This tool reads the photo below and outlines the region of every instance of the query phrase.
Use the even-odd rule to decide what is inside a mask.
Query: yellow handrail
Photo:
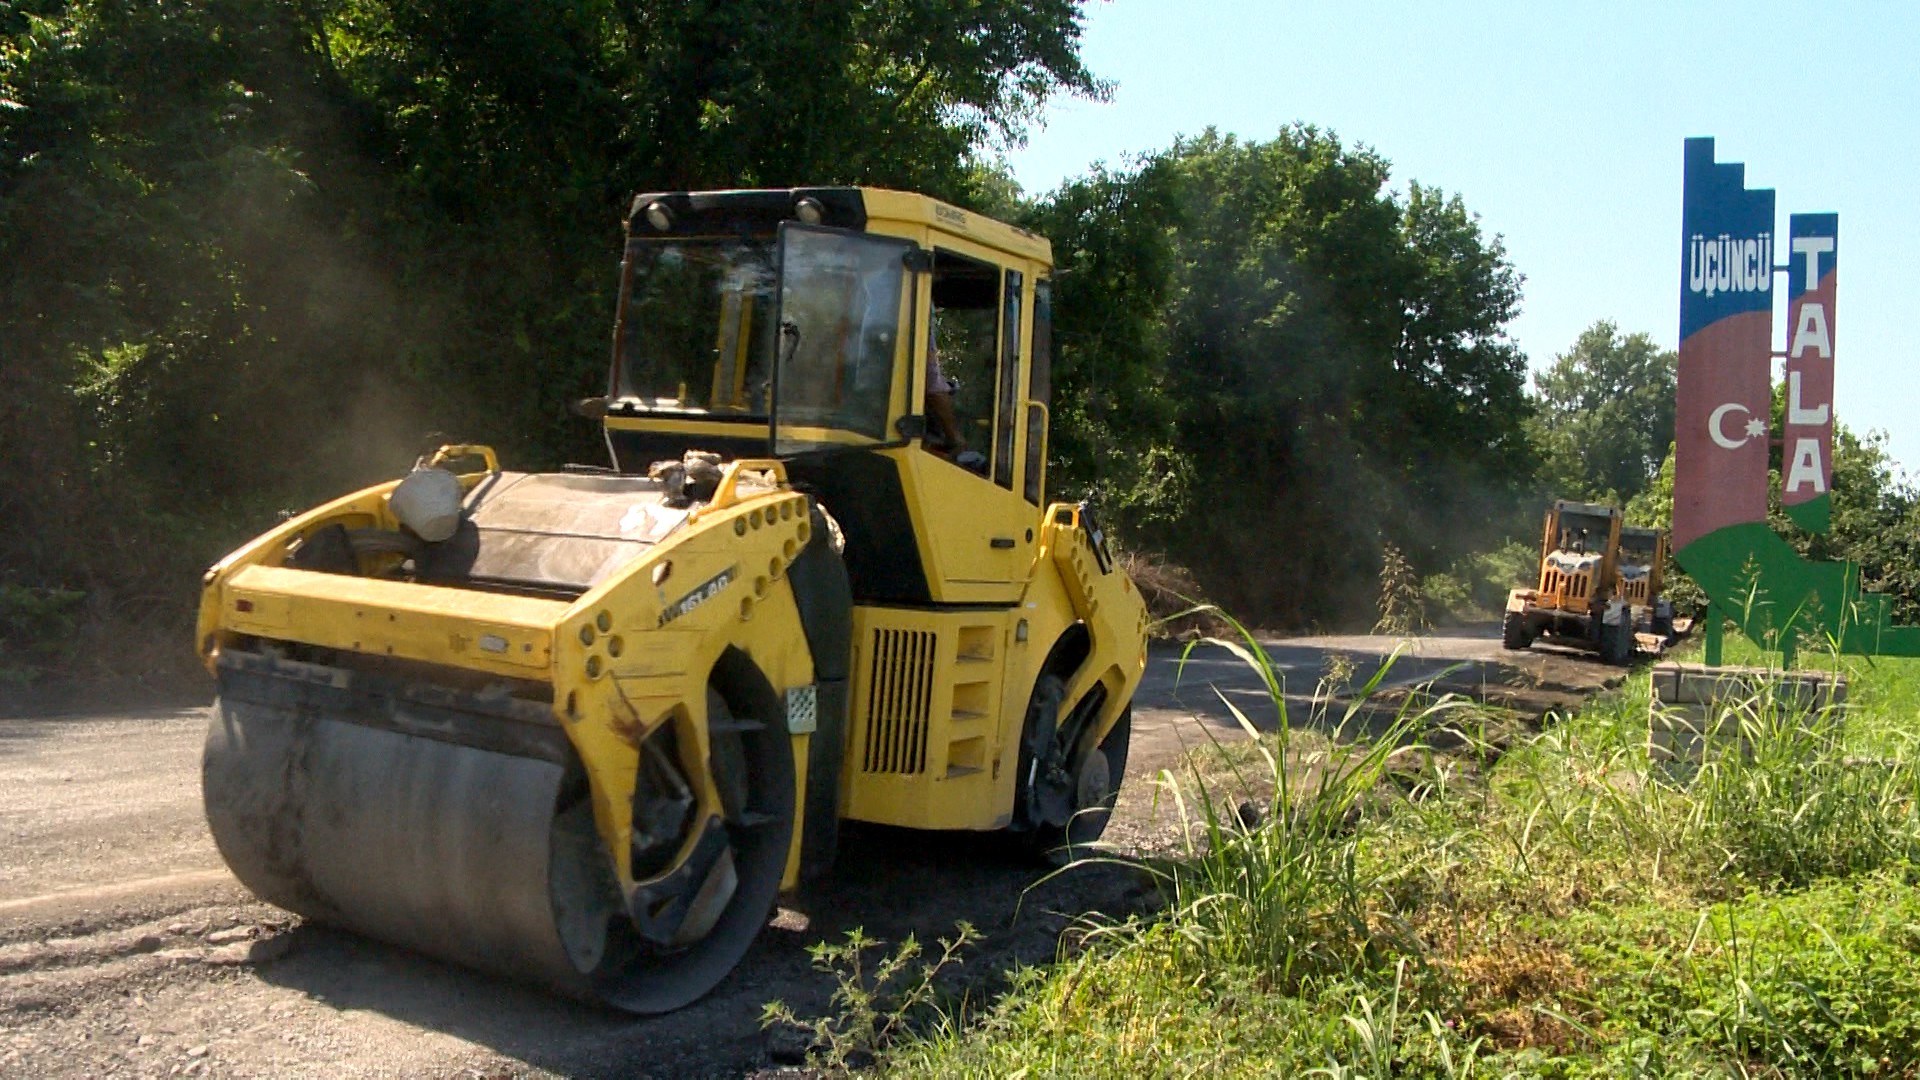
[[[451,444],[441,446],[426,462],[425,467],[432,468],[463,457],[478,456],[484,460],[488,472],[498,474],[501,470],[496,453],[491,446],[476,444]]]
[[[775,459],[738,459],[726,465],[711,500],[694,515],[701,516],[728,508],[739,502],[736,489],[743,474],[749,472],[771,473],[780,486],[786,486],[787,480],[784,463]]]

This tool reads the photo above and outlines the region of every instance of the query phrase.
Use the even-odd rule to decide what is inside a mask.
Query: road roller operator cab
[[[863,188],[641,194],[628,218],[608,394],[581,404],[603,422],[614,468],[542,474],[505,471],[486,446],[447,446],[404,476],[287,520],[208,571],[198,645],[220,688],[203,768],[208,822],[228,866],[261,898],[309,917],[638,1013],[674,1009],[706,993],[743,957],[780,895],[834,860],[841,819],[929,830],[999,831],[1040,857],[1059,859],[1100,836],[1125,766],[1132,696],[1145,666],[1146,610],[1085,505],[1045,500],[1051,251],[1045,239],[921,196]],[[927,350],[937,343],[962,447],[929,436]]]

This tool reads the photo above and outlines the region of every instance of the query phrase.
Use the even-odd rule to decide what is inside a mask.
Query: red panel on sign
[[[1767,519],[1768,449],[1767,425],[1771,404],[1771,312],[1751,311],[1722,318],[1683,340],[1679,349],[1675,443],[1675,498],[1672,547],[1676,550],[1724,526]]]
[[[1831,483],[1837,276],[1837,214],[1792,214],[1787,264],[1789,291],[1785,400],[1781,464],[1782,505],[1794,522],[1811,531],[1826,532],[1829,525],[1828,495]]]

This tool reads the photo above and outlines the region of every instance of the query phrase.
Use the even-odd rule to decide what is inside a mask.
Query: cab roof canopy
[[[1016,257],[1052,266],[1051,243],[1044,237],[924,195],[879,188],[841,187],[805,187],[786,189],[750,189],[640,193],[633,198],[627,221],[628,235],[635,238],[653,235],[771,234],[782,221],[794,220],[838,228],[885,233],[912,232],[921,228],[965,238]]]
[[[1580,514],[1606,518],[1616,518],[1621,516],[1621,511],[1616,507],[1606,505],[1587,503],[1571,500],[1555,500],[1555,510],[1564,514]]]

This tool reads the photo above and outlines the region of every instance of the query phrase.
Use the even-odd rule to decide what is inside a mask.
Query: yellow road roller
[[[1042,858],[1064,859],[1101,835],[1126,764],[1132,697],[1144,670],[1147,611],[1087,505],[1045,500],[1051,251],[1045,239],[926,197],[871,188],[642,193],[628,213],[608,393],[575,406],[603,423],[612,465],[547,473],[509,472],[486,446],[444,446],[403,476],[296,516],[217,563],[206,575],[197,645],[219,688],[202,771],[207,820],[234,874],[263,900],[319,921],[639,1014],[674,1010],[709,992],[742,958],[783,894],[831,865],[842,819],[926,830],[996,831]]]

